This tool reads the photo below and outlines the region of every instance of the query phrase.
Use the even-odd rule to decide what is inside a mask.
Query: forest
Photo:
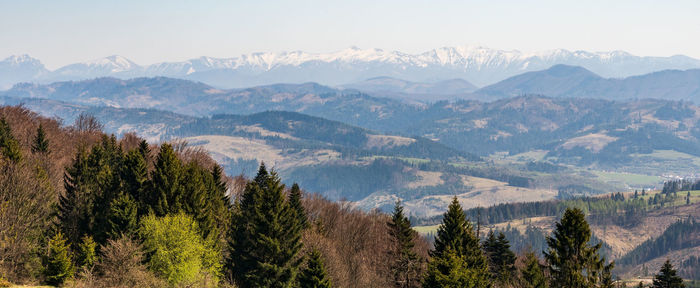
[[[601,254],[602,245],[594,243],[589,221],[605,221],[603,217],[586,219],[586,215],[611,215],[612,211],[645,211],[649,206],[663,205],[665,198],[656,203],[615,194],[608,197],[571,200],[565,207],[559,202],[495,206],[486,211],[464,210],[455,197],[438,221],[440,225],[431,242],[415,231],[399,201],[391,214],[359,210],[346,202],[331,202],[318,195],[307,193],[298,185],[286,186],[274,170],[261,163],[255,177],[230,176],[203,150],[189,147],[183,142],[151,144],[135,135],[127,134],[120,138],[102,133],[103,125],[90,115],[82,114],[71,126],[41,116],[21,106],[0,106],[0,287],[16,284],[74,287],[621,287],[612,271],[615,264]],[[504,232],[491,231],[481,238],[480,222],[541,213],[556,215],[558,219],[553,232],[545,236],[546,248],[541,256],[534,252],[516,253]],[[668,261],[655,277],[653,287],[683,287],[683,281]],[[689,219],[677,229],[697,225]]]

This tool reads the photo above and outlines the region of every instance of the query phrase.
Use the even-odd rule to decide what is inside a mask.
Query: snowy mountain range
[[[450,79],[460,78],[482,87],[525,72],[546,69],[557,64],[581,66],[601,76],[616,78],[644,74],[660,70],[700,68],[700,60],[680,55],[668,57],[647,57],[635,56],[622,51],[602,52],[570,51],[563,49],[529,53],[515,50],[507,51],[477,46],[442,47],[418,54],[413,54],[377,49],[360,49],[354,47],[331,53],[310,53],[299,51],[275,53],[252,53],[233,58],[220,58],[202,57],[180,62],[166,62],[143,66],[117,55],[85,62],[72,64],[50,71],[38,60],[25,55],[10,57],[0,62],[0,89],[6,89],[18,82],[34,82],[45,83],[57,81],[88,79],[107,76],[121,78],[164,76],[199,81],[221,88],[246,87],[276,83],[292,83],[315,82],[327,85],[339,85],[362,81],[369,78],[385,76],[418,82],[435,82]]]

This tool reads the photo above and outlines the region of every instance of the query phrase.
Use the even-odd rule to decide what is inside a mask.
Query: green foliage
[[[525,263],[525,267],[521,271],[524,286],[531,288],[545,288],[549,287],[547,278],[544,273],[543,265],[540,264],[540,262],[535,253],[530,251],[526,255]]]
[[[297,224],[302,230],[307,228],[309,226],[307,217],[306,212],[302,204],[301,200],[302,196],[301,194],[301,190],[298,184],[294,183],[290,191],[289,198],[289,206],[294,215],[296,219]]]
[[[512,283],[515,275],[515,262],[516,258],[514,253],[510,249],[510,245],[504,234],[499,232],[497,237],[492,231],[490,231],[483,245],[484,251],[489,261],[489,271],[491,275],[491,278],[502,284]]]
[[[394,287],[413,287],[419,282],[420,270],[420,260],[417,254],[413,251],[415,244],[414,239],[417,235],[416,231],[411,228],[411,224],[408,218],[404,215],[403,208],[397,200],[391,219],[387,224],[389,229],[389,234],[393,244],[389,252],[390,259],[392,259],[391,270]]]
[[[213,243],[209,243],[202,239],[197,224],[190,216],[181,213],[162,217],[151,215],[142,218],[139,234],[143,241],[143,245],[148,257],[148,266],[150,270],[166,279],[172,285],[194,285],[208,277],[216,279],[220,274],[220,256],[219,251],[213,248]]]
[[[157,216],[164,216],[169,213],[177,213],[184,207],[181,207],[183,194],[182,179],[183,170],[181,162],[177,157],[171,145],[167,143],[161,145],[159,154],[157,156],[154,170],[151,177],[151,190],[149,199],[146,201]]]
[[[231,254],[227,264],[237,285],[245,287],[289,287],[294,281],[296,272],[299,265],[297,255],[301,247],[301,228],[297,223],[294,211],[290,207],[283,194],[284,186],[275,172],[268,173],[263,163],[254,180],[247,184],[242,196],[237,214],[233,218],[232,229],[229,238]]]
[[[94,199],[92,194],[94,182],[92,184],[92,172],[87,160],[88,156],[84,149],[79,149],[75,157],[71,166],[66,168],[64,176],[64,182],[65,192],[59,196],[57,216],[60,228],[67,238],[69,243],[78,244],[81,236],[89,233],[94,220],[93,211]]]
[[[432,258],[428,265],[427,271],[423,280],[422,286],[428,288],[468,288],[472,287],[476,288],[491,287],[491,284],[489,283],[486,271],[481,271],[469,268],[469,263],[465,256],[461,256],[449,247],[445,250],[443,250],[440,256]]]
[[[557,287],[565,287],[580,288],[593,287],[599,283],[599,276],[603,268],[604,260],[597,254],[601,246],[600,244],[592,246],[588,245],[591,235],[591,231],[583,213],[579,208],[567,209],[560,222],[556,223],[556,228],[551,236],[547,238],[549,249],[545,253],[545,257],[549,265],[549,269],[552,277],[552,284]]]
[[[442,224],[439,226],[431,254],[432,258],[429,264],[428,273],[424,281],[424,287],[440,287],[435,285],[449,285],[446,287],[458,287],[450,285],[468,285],[463,287],[484,287],[488,281],[488,271],[487,262],[479,245],[479,241],[474,232],[471,223],[467,220],[462,208],[455,196],[444,215]],[[444,277],[457,277],[450,279]]]
[[[321,253],[317,249],[313,249],[307,258],[308,258],[307,263],[305,268],[301,270],[298,278],[299,288],[328,288],[332,287],[331,282],[326,273]]]
[[[3,116],[0,120],[0,154],[5,157],[11,162],[16,163],[20,162],[22,159],[22,155],[19,144],[12,134],[12,129]]]
[[[146,194],[149,192],[147,188],[148,176],[146,160],[140,150],[133,150],[124,155],[123,164],[121,168],[120,175],[123,187],[123,191],[130,195],[135,202],[140,203],[138,210],[139,217],[148,213],[148,207],[145,205],[148,198]]]
[[[82,241],[78,247],[77,256],[77,262],[80,267],[84,267],[89,269],[95,265],[97,261],[96,248],[96,244],[92,238],[92,237],[86,235],[81,239]]]
[[[684,283],[682,278],[676,275],[676,271],[673,267],[669,260],[666,260],[659,272],[659,274],[655,275],[653,281],[653,287],[658,288],[680,288],[685,287]]]
[[[134,200],[130,194],[123,193],[114,199],[110,205],[107,217],[107,227],[106,229],[108,237],[112,239],[117,239],[123,235],[128,236],[134,236],[138,229],[137,207],[138,205]]]
[[[49,142],[47,138],[46,139],[46,134],[44,129],[42,125],[40,124],[37,130],[37,133],[31,148],[33,154],[34,153],[45,154],[49,153]]]
[[[48,252],[44,274],[46,278],[46,284],[58,286],[60,285],[73,276],[74,268],[70,253],[69,245],[64,238],[61,232],[58,232],[48,243]]]

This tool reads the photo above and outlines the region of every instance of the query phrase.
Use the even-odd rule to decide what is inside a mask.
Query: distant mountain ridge
[[[678,70],[665,70],[652,73],[624,78],[604,78],[582,67],[563,65],[556,65],[548,69],[520,74],[477,90],[472,97],[483,100],[492,100],[530,94],[536,94],[557,97],[595,98],[611,100],[638,99],[652,98],[656,99],[692,101],[700,104],[700,69]]]
[[[300,51],[273,53],[254,53],[232,58],[221,58],[203,57],[177,62],[165,62],[142,66],[120,56],[113,56],[81,63],[71,64],[50,72],[42,65],[35,67],[38,60],[28,57],[15,66],[8,64],[14,56],[0,62],[0,76],[10,75],[12,71],[25,71],[29,69],[40,73],[23,74],[14,78],[0,77],[0,88],[6,88],[18,82],[38,82],[42,83],[69,80],[81,80],[107,76],[121,78],[165,76],[200,81],[216,87],[231,88],[281,83],[319,82],[328,85],[339,85],[356,82],[375,77],[386,76],[416,82],[430,82],[458,78],[466,79],[478,86],[484,86],[524,72],[545,69],[557,64],[563,64],[581,66],[605,77],[625,77],[669,69],[685,69],[700,68],[700,60],[680,55],[668,57],[639,57],[622,51],[602,52],[570,51],[562,49],[528,53],[515,50],[500,50],[477,46],[462,46],[458,47],[444,47],[417,54],[377,49],[361,49],[354,47],[331,53],[309,53]]]

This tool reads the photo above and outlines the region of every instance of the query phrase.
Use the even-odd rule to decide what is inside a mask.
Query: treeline
[[[654,239],[650,239],[644,242],[633,250],[628,253],[617,261],[622,265],[636,265],[664,255],[670,251],[675,251],[700,246],[700,224],[694,218],[688,218],[670,225],[660,236]],[[698,275],[695,273],[685,274],[684,271],[698,271],[699,266],[696,258],[694,262],[692,259],[681,265],[682,276],[691,278]]]
[[[675,201],[674,195],[662,196],[658,193],[651,197],[643,197],[639,192],[627,198],[621,193],[613,193],[608,196],[590,197],[582,197],[566,200],[556,200],[532,202],[503,203],[488,207],[481,207],[471,208],[465,211],[470,219],[477,219],[482,225],[491,225],[526,218],[551,216],[560,217],[567,208],[578,208],[585,212],[589,221],[596,224],[612,224],[625,226],[634,225],[639,221],[650,211],[664,207],[668,203]],[[420,225],[434,225],[439,221],[439,217],[424,218],[412,220]]]

